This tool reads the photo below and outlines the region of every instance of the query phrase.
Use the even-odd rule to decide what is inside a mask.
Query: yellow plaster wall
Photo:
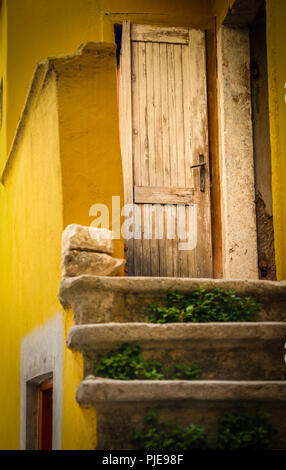
[[[1,187],[1,203],[2,215],[0,252],[1,272],[0,292],[1,304],[1,327],[0,331],[1,353],[1,377],[0,398],[2,404],[0,423],[0,449],[18,449],[20,433],[20,357],[21,339],[38,325],[46,321],[59,311],[57,296],[60,279],[59,259],[62,227],[62,207],[61,174],[59,155],[59,148],[57,108],[55,88],[55,80],[51,79],[42,92],[40,101],[37,95],[32,96],[30,104],[33,110],[23,122],[25,130],[15,144],[11,165],[5,179],[5,185]]]
[[[212,0],[179,0],[175,2],[172,0],[144,0],[137,2],[130,0],[99,0],[99,4],[102,18],[102,39],[105,41],[111,41],[113,32],[112,28],[112,24],[116,23],[120,23],[124,20],[128,20],[132,23],[150,24],[174,26],[183,26],[207,29],[213,26]]]
[[[89,225],[94,217],[89,215],[90,208],[94,203],[106,204],[112,214],[112,196],[120,196],[123,205],[123,191],[117,103],[116,50],[113,44],[88,43],[75,54],[51,59],[37,67],[29,96],[3,176],[1,194],[1,207],[3,211],[0,250],[0,260],[5,276],[1,276],[1,308],[7,319],[0,333],[4,352],[1,365],[3,383],[8,384],[0,392],[5,408],[0,419],[0,448],[19,448],[20,389],[20,353],[21,339],[36,327],[42,325],[61,309],[57,296],[60,282],[61,238],[63,229],[70,223]],[[63,388],[62,449],[94,449],[96,444],[96,422],[94,409],[79,408],[75,399],[76,389],[83,377],[83,363],[81,354],[68,350],[65,345],[66,334],[73,323],[73,314],[69,311],[63,311],[65,333],[63,339],[64,355]],[[115,240],[115,256],[123,257],[123,240]]]
[[[104,204],[108,207],[111,221],[112,209],[112,196],[119,196],[123,206],[123,178],[121,164],[117,102],[116,51],[114,44],[102,44],[88,43],[74,56],[52,60],[51,65],[58,77],[58,99],[63,201],[63,223],[65,227],[71,223],[89,225],[94,218],[89,215],[90,208],[95,204]],[[83,377],[83,366],[81,354],[64,349],[63,407],[62,442],[63,449],[94,449],[96,444],[96,422],[94,409],[79,408],[75,400],[76,390]],[[114,240],[114,257],[124,257],[123,240]],[[73,314],[68,311],[65,315],[66,334],[73,321]]]
[[[277,274],[279,280],[286,279],[286,238],[285,234],[286,226],[286,121],[286,37],[285,29],[286,21],[286,5],[285,0],[267,0],[267,37],[268,59],[269,93],[270,123],[271,150],[272,166],[272,181],[273,203],[275,249]]]
[[[5,119],[7,119],[7,151],[9,151],[20,115],[24,104],[33,72],[38,62],[54,55],[72,53],[83,43],[87,41],[98,41],[100,37],[100,20],[97,0],[4,0],[4,4],[7,4],[7,45],[8,49],[7,72],[8,86],[6,90],[7,96],[7,102],[5,108]],[[8,154],[3,153],[5,147],[1,147],[1,168],[3,166]],[[0,61],[4,60],[1,55]]]
[[[87,43],[78,53],[72,56],[53,60],[53,66],[59,78],[58,83],[58,101],[60,121],[60,140],[64,202],[63,213],[65,226],[72,223],[79,223],[83,225],[89,225],[96,218],[89,215],[90,209],[95,203],[104,204],[108,207],[111,221],[112,209],[112,196],[120,196],[123,206],[123,181],[119,135],[118,110],[117,106],[116,49],[114,44]],[[123,256],[123,241],[115,240],[114,256]]]
[[[83,378],[83,357],[81,353],[77,351],[71,350],[65,347],[64,350],[63,375],[63,387],[62,442],[62,450],[95,450],[97,443],[97,429],[96,410],[92,407],[79,407],[75,399],[77,387]],[[70,309],[64,312],[64,334],[66,339],[69,330],[74,324],[73,313]]]
[[[3,86],[4,92],[7,88],[7,79],[6,75],[7,71],[7,21],[6,0],[2,0],[0,3],[0,84],[3,79]],[[4,117],[0,131],[0,159],[1,161],[1,156],[6,154],[6,134],[7,136],[6,127],[6,120]],[[8,94],[4,93],[3,100],[3,111],[7,109],[6,99]],[[3,118],[5,115],[3,112]]]
[[[235,0],[212,0],[212,5],[213,13],[216,18],[216,23],[217,29],[219,29],[225,18],[228,12],[234,4]]]

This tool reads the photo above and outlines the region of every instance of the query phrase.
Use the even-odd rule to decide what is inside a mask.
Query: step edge
[[[139,380],[125,381],[98,378],[88,379],[82,381],[77,389],[76,398],[79,405],[92,405],[103,406],[112,403],[161,402],[183,400],[198,401],[271,401],[286,402],[286,381],[215,381],[211,380],[199,381],[143,381]]]
[[[266,281],[262,280],[228,279],[185,278],[141,277],[106,277],[87,275],[82,275],[75,277],[65,277],[61,279],[59,294],[59,300],[65,306],[69,305],[69,296],[80,287],[83,287],[101,292],[104,291],[120,292],[129,294],[149,292],[155,294],[165,292],[170,289],[175,289],[184,292],[189,292],[201,286],[208,288],[223,287],[229,290],[234,290],[238,293],[257,295],[267,298],[281,296],[286,299],[286,281]]]
[[[213,322],[211,323],[173,323],[167,324],[133,323],[110,323],[79,325],[74,325],[69,329],[66,341],[67,346],[72,349],[84,350],[92,348],[96,349],[101,346],[106,345],[121,344],[127,342],[142,344],[150,343],[154,343],[193,341],[221,341],[226,340],[233,341],[244,340],[259,341],[263,340],[265,341],[276,340],[285,338],[286,344],[286,322],[254,322],[220,323]],[[121,337],[118,336],[120,331]]]

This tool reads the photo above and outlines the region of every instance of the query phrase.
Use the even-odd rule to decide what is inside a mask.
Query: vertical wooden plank
[[[159,43],[153,43],[153,66],[154,88],[154,155],[156,163],[156,186],[163,186],[164,182],[163,176],[162,151],[162,112],[161,89],[161,81],[160,58],[160,47]]]
[[[177,166],[177,145],[176,122],[176,115],[175,111],[176,107],[175,98],[175,75],[174,52],[174,45],[167,45],[167,56],[168,78],[168,114],[169,130],[170,152],[170,176],[171,186],[178,187]]]
[[[213,260],[214,278],[223,278],[222,234],[221,194],[220,181],[219,156],[218,135],[218,120],[217,97],[217,72],[216,68],[217,52],[217,46],[216,31],[212,31],[208,30],[206,38],[207,62],[208,102],[209,130],[209,137],[212,173],[211,198],[212,224]]]
[[[155,137],[155,109],[154,68],[154,44],[146,42],[146,47],[147,80],[147,114],[148,128],[149,150],[149,178],[150,186],[156,186],[157,175]],[[151,256],[151,276],[159,276],[159,260],[158,245],[155,239],[155,210],[153,206],[148,211],[152,211],[149,215],[151,221],[152,217],[152,239],[150,240]]]
[[[177,147],[178,175],[178,187],[186,187],[186,176],[185,153],[185,137],[183,103],[184,98],[183,95],[183,78],[182,55],[182,45],[174,45],[175,65],[175,85],[176,121]],[[188,253],[178,249],[178,271],[180,277],[188,277]],[[186,230],[186,210],[184,210],[184,218],[181,211],[177,210],[178,223],[183,234]]]
[[[144,222],[143,233],[143,266],[142,275],[147,276],[152,276],[152,258],[153,254],[151,242],[152,236],[152,204],[144,204],[141,206],[141,210]]]
[[[131,55],[132,59],[131,63],[132,97],[132,143],[133,165],[133,185],[137,186],[142,186],[141,171],[142,164],[141,159],[141,139],[140,132],[141,134],[140,111],[140,83],[139,64],[140,60],[139,55],[139,43],[135,42],[131,44]],[[136,155],[136,158],[133,157]]]
[[[142,41],[139,45],[139,116],[140,126],[139,131],[140,143],[141,165],[140,169],[141,173],[141,184],[148,186],[150,185],[149,160],[150,148],[149,144],[147,98],[147,71],[146,48],[146,44]],[[144,210],[144,205],[140,205],[142,226],[141,254],[142,258],[142,262],[141,275],[150,275],[151,269],[151,242],[149,239],[145,239],[145,231],[144,224],[149,222],[149,206],[147,209],[147,215]]]
[[[121,134],[122,156],[123,156],[125,203],[133,203],[133,169],[132,146],[132,106],[131,75],[131,53],[130,30],[130,23],[124,20],[122,28],[122,38],[121,61],[120,68],[121,66],[121,78],[120,83],[122,100],[121,101],[121,123],[120,128]]]
[[[156,169],[154,129],[155,128],[154,115],[154,82],[153,59],[153,43],[146,43],[146,86],[147,91],[146,95],[147,101],[147,120],[148,126],[147,128],[149,144],[149,182],[150,186],[156,186]]]
[[[185,165],[185,169],[186,187],[193,188],[194,184],[193,171],[190,167],[195,164],[191,150],[191,128],[192,124],[191,115],[191,96],[190,87],[192,87],[190,73],[191,65],[190,60],[189,47],[182,47],[182,68],[183,90],[183,104],[184,126],[184,143]],[[192,250],[185,253],[185,255],[188,259],[188,277],[196,277],[195,258],[195,250]],[[186,206],[187,227],[189,227],[189,206]]]
[[[153,59],[154,81],[154,109],[155,113],[154,120],[155,125],[154,130],[156,169],[156,183],[159,187],[164,186],[163,152],[163,140],[162,117],[162,79],[160,55],[160,43],[154,44],[153,45]],[[155,241],[157,246],[158,260],[157,270],[159,276],[166,276],[167,273],[166,268],[166,244],[164,230],[163,231],[163,238]],[[164,225],[164,220],[163,207],[155,206],[157,228],[161,237],[161,232]]]
[[[149,186],[150,182],[149,173],[149,146],[148,127],[147,104],[147,83],[146,46],[144,42],[138,44],[138,61],[139,59],[138,68],[138,82],[139,86],[138,90],[139,94],[139,120],[140,124],[139,133],[140,146],[141,162],[141,182],[142,186]]]
[[[154,106],[153,61],[153,44],[146,42],[146,47],[146,116],[149,152],[148,154],[149,162],[149,182],[150,186],[154,186],[156,179],[156,170],[154,152]],[[149,237],[146,241],[144,245],[149,246],[150,252],[150,258],[149,275],[155,276],[153,252],[153,228],[152,205],[146,205],[144,210],[144,214],[146,222],[149,226],[144,227],[146,237],[146,231],[152,230],[147,235]]]
[[[173,43],[167,46],[167,56],[168,78],[168,112],[170,152],[169,154],[170,158],[170,183],[172,187],[178,187],[178,172],[177,149],[176,117],[175,85],[176,87],[175,80],[174,47]],[[178,246],[176,238],[172,242],[173,268],[173,276],[176,277],[179,275],[178,262]],[[177,221],[177,209],[175,208],[174,212],[176,223]],[[177,223],[175,225],[175,233],[177,236]]]
[[[122,41],[120,66],[121,70],[120,75],[120,89],[121,101],[120,124],[120,134],[123,172],[125,204],[133,204],[133,155],[132,132],[132,98],[131,75],[131,51],[130,28],[130,23],[127,21],[123,21],[122,30]],[[133,239],[129,239],[126,243],[128,250],[128,266],[129,274],[132,275],[134,271],[134,262]]]
[[[177,152],[177,162],[178,172],[177,177],[178,187],[185,187],[186,185],[185,156],[185,152],[184,145],[185,140],[184,133],[184,124],[183,101],[183,87],[182,64],[182,46],[178,45],[173,46],[174,50],[175,83],[175,110],[176,118]]]
[[[141,129],[140,116],[140,77],[139,66],[140,62],[139,51],[140,43],[135,42],[131,44],[131,73],[132,95],[132,136],[133,168],[133,173],[134,185],[142,185],[141,170],[142,165],[141,154],[141,147],[140,142],[141,138],[140,133]],[[134,213],[134,239],[133,243],[134,257],[134,275],[140,275],[142,271],[142,241],[138,237],[142,234],[141,229],[141,210],[140,206],[137,206]]]
[[[167,44],[160,44],[160,64],[161,102],[162,135],[162,159],[163,181],[163,187],[171,187],[170,155],[170,140],[169,129],[170,125],[169,120],[168,97],[168,72],[169,74],[167,63]],[[167,238],[168,234],[168,218],[171,217],[171,209],[169,206],[165,206],[164,223],[164,232],[165,236],[164,245],[164,251],[166,252],[159,256],[164,256],[165,260],[164,272],[162,268],[162,275],[167,276],[173,276],[173,240]]]
[[[203,31],[191,29],[189,34],[190,38],[190,43],[189,47],[190,55],[190,71],[191,75],[190,98],[192,108],[192,147],[193,161],[198,163],[199,155],[203,154],[206,162],[205,185],[205,192],[200,192],[199,175],[199,169],[194,169],[194,184],[199,200],[199,209],[197,213],[198,242],[195,252],[196,277],[210,278],[213,276],[212,259],[211,226],[210,195],[210,177],[209,158],[208,135],[207,99],[206,66],[205,33]]]
[[[171,187],[170,162],[170,140],[169,129],[170,125],[169,120],[168,97],[168,72],[169,74],[167,63],[167,44],[160,44],[160,68],[161,74],[160,78],[161,88],[161,108],[162,130],[162,156],[163,178],[163,186],[167,187]]]

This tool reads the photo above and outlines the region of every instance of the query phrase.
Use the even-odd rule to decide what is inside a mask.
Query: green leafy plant
[[[185,450],[215,448],[219,450],[265,450],[273,448],[274,438],[276,432],[269,420],[269,414],[260,409],[252,412],[242,408],[234,411],[226,413],[220,420],[218,430],[218,436],[215,443],[213,440],[214,436],[208,437],[205,428],[202,426],[191,424],[187,426],[180,426],[175,419],[168,422],[159,422],[159,410],[149,409],[144,419],[144,424],[142,428],[134,430],[131,439],[136,448],[142,450]]]
[[[125,343],[117,350],[108,352],[106,356],[99,358],[94,367],[94,372],[96,376],[121,380],[132,380],[136,379],[147,380],[161,380],[166,379],[177,380],[181,379],[186,380],[195,380],[200,378],[201,373],[200,368],[196,365],[175,364],[172,368],[163,368],[161,362],[154,359],[144,359],[142,353],[140,346]]]
[[[240,409],[234,412],[225,414],[221,419],[219,424],[218,435],[217,448],[224,450],[257,450],[270,449],[273,443],[273,439],[276,433],[269,420],[269,414],[261,410],[258,410],[252,413],[244,409]]]
[[[177,291],[169,290],[167,294],[165,305],[159,305],[155,302],[146,307],[149,314],[148,321],[153,323],[194,322],[198,323],[213,322],[244,322],[253,321],[258,313],[261,309],[261,305],[253,299],[249,297],[242,298],[232,291],[227,291],[217,288],[211,291],[201,288],[188,295],[179,294]]]
[[[159,422],[159,412],[155,410],[148,410],[144,420],[144,427],[141,429],[135,429],[132,437],[132,441],[138,450],[181,450],[204,449],[207,447],[207,441],[205,429],[204,427],[191,424],[188,426],[181,426],[174,420],[167,422]]]
[[[178,380],[198,380],[201,376],[201,370],[199,366],[195,364],[189,365],[185,364],[181,365],[180,364],[176,364],[171,368],[167,368],[163,369],[165,379]]]

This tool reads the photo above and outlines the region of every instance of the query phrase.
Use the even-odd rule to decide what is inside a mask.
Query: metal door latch
[[[204,156],[205,155],[201,154],[199,156],[199,164],[194,165],[189,168],[193,169],[196,168],[200,168],[200,190],[201,192],[205,192],[205,183],[206,163],[204,160]]]

